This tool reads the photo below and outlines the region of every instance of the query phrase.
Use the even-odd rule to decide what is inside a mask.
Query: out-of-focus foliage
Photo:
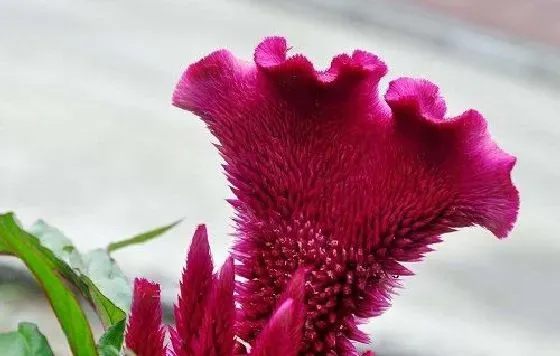
[[[29,356],[54,356],[50,346],[46,338],[39,330],[35,324],[26,322],[18,323],[18,327],[16,331],[4,333],[0,334],[0,348],[3,356],[18,356],[22,355]]]
[[[108,249],[97,249],[82,254],[62,232],[39,219],[27,232],[20,226],[13,213],[0,215],[0,254],[12,255],[21,259],[30,270],[46,294],[66,336],[73,354],[80,356],[114,356],[119,354],[122,347],[127,314],[131,301],[131,284],[109,253],[131,245],[144,243],[161,235],[176,226],[179,221],[139,234],[131,238],[109,244]],[[47,340],[32,323],[21,323],[17,331],[0,334],[0,348],[2,355],[19,356],[48,356],[53,355]],[[107,330],[96,345],[89,323],[74,294],[65,282],[71,283],[93,307]]]

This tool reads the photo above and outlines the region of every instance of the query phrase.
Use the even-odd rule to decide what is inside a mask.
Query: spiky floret
[[[175,323],[175,327],[170,329],[171,339],[174,351],[177,356],[195,356],[194,341],[200,338],[200,329],[203,320],[207,299],[212,289],[212,276],[213,266],[208,239],[207,231],[205,225],[199,225],[195,232],[188,252],[187,261],[182,276],[178,300],[174,308]]]
[[[233,260],[230,256],[226,261],[218,274],[214,275],[211,291],[204,305],[198,306],[205,311],[199,333],[199,339],[194,342],[195,356],[232,356],[234,349],[234,328],[236,312],[234,300],[234,295],[235,273]]]
[[[302,339],[305,316],[304,294],[305,272],[304,268],[295,272],[293,277],[288,283],[278,301],[276,309],[257,338],[250,354],[252,356],[297,356],[301,350],[302,344]]]
[[[132,351],[138,356],[165,356],[167,351],[165,344],[165,331],[162,322],[162,311],[160,303],[160,286],[145,279],[141,278],[136,278],[134,284],[133,300],[125,336],[125,342],[126,348]]]

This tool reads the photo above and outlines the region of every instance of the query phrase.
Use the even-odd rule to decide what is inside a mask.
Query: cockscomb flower
[[[301,55],[287,56],[287,43],[282,37],[266,38],[256,49],[254,63],[239,60],[226,50],[214,52],[188,68],[177,85],[172,103],[201,117],[219,142],[217,146],[225,162],[225,171],[235,196],[231,203],[236,210],[237,239],[234,249],[239,275],[246,280],[238,290],[242,313],[239,318],[239,337],[252,343],[271,316],[284,287],[299,266],[309,268],[305,283],[306,316],[301,354],[354,355],[356,350],[351,341],[368,342],[368,337],[357,328],[358,321],[381,314],[389,306],[389,298],[400,276],[412,274],[398,262],[420,260],[442,234],[462,227],[481,225],[500,239],[507,236],[517,218],[518,194],[509,176],[516,159],[503,151],[491,140],[485,119],[477,111],[469,110],[456,117],[446,118],[446,106],[435,85],[423,79],[402,78],[392,81],[384,98],[378,95],[378,83],[387,71],[386,65],[375,55],[360,50],[336,56],[326,71],[316,71],[311,62]]]
[[[162,310],[160,300],[160,287],[157,283],[153,283],[143,278],[137,278],[134,282],[133,300],[127,328],[125,336],[125,344],[127,349],[133,351],[136,356],[165,356],[167,351],[165,344],[165,330],[162,324]]]

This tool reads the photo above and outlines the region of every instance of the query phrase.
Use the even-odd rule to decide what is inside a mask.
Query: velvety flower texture
[[[136,278],[134,284],[133,300],[125,338],[125,342],[126,348],[134,352],[136,356],[165,356],[167,351],[164,343],[165,335],[165,331],[162,325],[162,311],[160,301],[160,289],[159,285],[142,278]]]
[[[234,297],[235,269],[232,258],[228,258],[218,273],[212,274],[213,266],[206,227],[201,224],[195,232],[189,250],[186,265],[182,275],[180,293],[174,309],[176,325],[169,327],[171,345],[165,345],[166,330],[162,325],[162,314],[159,285],[142,278],[137,278],[135,282],[132,307],[125,336],[125,347],[140,356],[232,356],[240,353],[236,349],[246,354],[244,347],[237,347],[235,329],[235,322],[236,309]],[[300,270],[294,274],[279,300],[274,313],[257,339],[250,356],[297,356],[300,349],[304,319],[304,271]]]
[[[179,297],[174,309],[176,326],[170,330],[173,349],[177,356],[227,356],[232,355],[234,348],[234,331],[235,313],[234,294],[235,274],[233,261],[230,257],[224,264],[218,274],[212,275],[213,265],[209,248],[207,231],[205,225],[200,225],[193,236],[181,282],[181,288]]]
[[[189,67],[178,82],[172,103],[201,117],[219,141],[218,148],[226,163],[224,167],[236,199],[230,201],[236,210],[237,238],[234,253],[239,263],[238,274],[245,279],[238,289],[240,310],[238,336],[252,344],[273,313],[287,282],[300,266],[308,269],[305,279],[306,313],[301,355],[356,355],[356,350],[351,341],[367,342],[369,338],[356,327],[362,319],[381,314],[389,306],[389,298],[399,276],[412,274],[398,262],[420,260],[442,234],[466,226],[481,225],[499,238],[505,238],[516,220],[519,198],[509,176],[516,159],[502,151],[491,139],[484,118],[477,111],[469,110],[456,117],[445,118],[446,106],[435,85],[423,79],[402,78],[392,81],[384,97],[378,96],[378,83],[387,71],[386,65],[375,55],[362,51],[335,56],[328,71],[319,71],[302,55],[287,56],[287,45],[283,37],[266,38],[256,49],[254,63],[239,60],[226,50],[217,51]]]

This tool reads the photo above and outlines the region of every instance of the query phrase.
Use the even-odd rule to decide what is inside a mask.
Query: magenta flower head
[[[445,118],[446,106],[435,85],[426,80],[403,78],[392,81],[384,98],[378,95],[378,84],[387,71],[386,65],[375,55],[361,51],[336,56],[327,71],[316,71],[310,61],[301,55],[287,56],[287,45],[284,38],[266,38],[256,49],[254,63],[238,60],[226,50],[215,52],[189,67],[175,89],[173,104],[199,115],[219,141],[218,148],[226,163],[225,170],[236,198],[230,202],[236,210],[237,240],[234,249],[239,274],[245,281],[238,289],[241,311],[238,334],[252,345],[272,315],[279,319],[292,308],[289,303],[278,308],[277,304],[288,281],[299,267],[305,267],[305,318],[301,354],[356,355],[352,341],[367,342],[369,337],[357,329],[358,321],[381,314],[388,306],[390,296],[399,276],[412,274],[399,262],[420,260],[442,234],[467,226],[480,225],[501,239],[507,236],[517,217],[519,198],[509,176],[516,159],[502,151],[490,138],[485,120],[477,111],[469,110],[456,117]]]

